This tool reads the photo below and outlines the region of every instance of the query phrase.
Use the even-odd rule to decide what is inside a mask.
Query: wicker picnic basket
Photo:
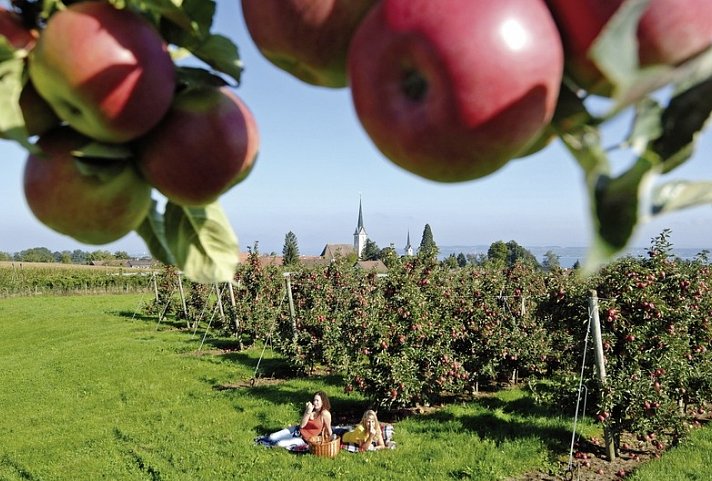
[[[308,439],[308,443],[310,448],[310,452],[316,456],[333,458],[336,457],[340,450],[340,439],[337,435],[331,440],[326,436],[324,428],[321,433]]]

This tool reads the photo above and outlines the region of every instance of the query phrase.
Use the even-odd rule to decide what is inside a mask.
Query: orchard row
[[[41,295],[72,295],[81,294],[145,292],[152,288],[151,273],[144,269],[98,268],[70,265],[56,266],[5,262],[0,265],[0,297],[5,297]]]
[[[694,412],[712,400],[712,295],[712,269],[704,255],[694,262],[672,259],[665,232],[652,244],[649,258],[623,258],[591,278],[581,278],[575,271],[557,270],[548,273],[522,263],[509,268],[491,266],[451,269],[425,257],[390,259],[387,277],[356,271],[346,263],[332,263],[328,268],[298,270],[289,274],[295,315],[291,318],[283,273],[276,267],[261,268],[256,254],[238,272],[234,308],[226,294],[223,301],[227,314],[222,328],[246,343],[269,339],[295,369],[306,374],[316,367],[343,374],[345,392],[360,391],[382,407],[405,406],[439,401],[443,395],[466,395],[486,385],[515,378],[545,380],[552,388],[537,393],[573,410],[584,353],[589,328],[589,300],[592,288],[598,292],[608,381],[603,388],[593,370],[593,351],[589,351],[585,372],[589,411],[616,432],[665,433],[678,440],[690,426]],[[206,319],[211,308],[206,305],[210,287],[198,286],[187,293],[189,317]],[[175,279],[165,276],[163,293],[175,292]],[[171,309],[181,311],[176,301]]]

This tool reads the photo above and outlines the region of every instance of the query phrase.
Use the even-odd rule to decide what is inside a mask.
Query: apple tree
[[[0,116],[0,131],[4,138],[17,142],[28,150],[24,179],[25,196],[34,215],[50,228],[88,244],[105,244],[135,230],[145,241],[153,256],[184,271],[193,281],[232,281],[238,261],[237,239],[219,203],[219,196],[247,177],[259,150],[259,135],[253,114],[231,88],[239,84],[242,67],[236,46],[229,38],[210,32],[217,3],[203,0],[173,1],[102,1],[18,0],[0,11],[0,96],[4,107]],[[156,190],[168,200],[162,212],[152,194]],[[194,59],[189,67],[185,57]]]

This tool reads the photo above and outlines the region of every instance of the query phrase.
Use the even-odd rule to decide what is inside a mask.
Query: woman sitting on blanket
[[[360,451],[375,450],[384,449],[386,446],[383,437],[382,430],[375,411],[371,410],[367,410],[363,415],[359,424],[352,430],[342,435],[342,443],[347,444],[353,444],[358,445]]]
[[[273,445],[290,449],[295,449],[307,445],[307,442],[311,437],[320,435],[324,429],[325,438],[331,438],[332,434],[331,421],[331,406],[328,396],[323,391],[319,391],[314,394],[312,402],[306,402],[305,409],[300,424],[283,429],[267,436],[267,441]]]

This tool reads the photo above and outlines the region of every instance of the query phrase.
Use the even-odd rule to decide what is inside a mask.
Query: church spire
[[[357,225],[354,235],[358,235],[359,234],[363,231],[365,234],[365,230],[363,222],[362,206],[361,199],[359,199],[359,209]]]
[[[356,229],[354,233],[354,250],[360,259],[368,237],[365,230],[363,220],[362,206],[361,197],[359,200],[359,207],[358,220]]]
[[[410,239],[409,230],[408,231],[407,236],[407,240],[405,248],[405,255],[408,256],[413,256],[413,250]]]

